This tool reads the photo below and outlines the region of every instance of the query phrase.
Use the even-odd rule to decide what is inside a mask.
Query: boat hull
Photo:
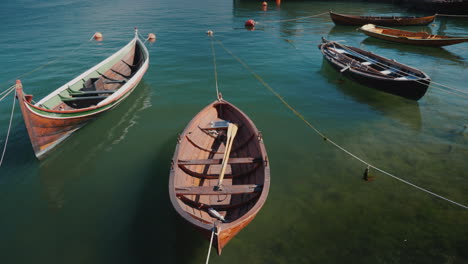
[[[169,180],[169,188],[170,198],[174,208],[177,212],[209,241],[214,230],[213,246],[220,255],[227,243],[253,220],[266,201],[270,184],[270,170],[262,137],[251,120],[240,110],[228,102],[222,100],[213,102],[197,114],[189,123],[179,138],[174,155]],[[233,122],[239,125],[239,134],[235,138],[230,157],[241,159],[246,156],[256,157],[257,165],[246,163],[242,164],[228,164],[228,174],[224,177],[230,177],[224,179],[223,186],[229,190],[229,186],[243,186],[248,183],[261,185],[261,191],[257,193],[233,194],[208,196],[204,195],[181,195],[178,191],[182,186],[199,187],[214,187],[218,180],[219,167],[207,166],[192,166],[192,173],[181,165],[184,160],[219,159],[223,154],[223,143],[200,130],[210,121],[219,118]],[[207,213],[209,207],[214,208],[227,218],[225,222]],[[222,202],[214,197],[222,197]],[[214,178],[206,176],[215,174]]]
[[[372,24],[384,26],[414,26],[427,25],[434,21],[435,16],[417,17],[381,17],[363,16],[359,16],[347,15],[330,12],[330,16],[333,22],[337,25],[346,25],[361,26],[367,24]]]
[[[461,43],[468,42],[468,37],[449,37],[445,36],[431,35],[427,33],[421,32],[414,32],[398,30],[396,29],[384,28],[385,32],[389,32],[384,34],[365,29],[364,26],[359,29],[368,36],[388,41],[406,44],[422,46],[427,46],[438,47],[452,45]]]
[[[324,40],[325,42],[319,46],[326,61],[336,70],[346,77],[363,85],[385,92],[413,100],[418,100],[423,97],[426,92],[431,80],[424,72],[389,59],[377,55],[370,52],[353,47],[349,47],[332,42],[328,42]],[[329,49],[337,51],[335,45],[343,49],[347,49],[349,52],[342,51],[342,53],[352,57],[350,61],[348,56],[340,55],[326,51]],[[396,71],[400,71],[398,75],[394,77],[387,75],[393,73],[390,71],[383,75],[388,69]],[[363,62],[357,62],[359,58]],[[353,53],[355,56],[353,59]]]
[[[401,80],[403,81],[384,80],[363,75],[354,70],[350,69],[340,73],[347,78],[357,82],[365,86],[369,87],[388,93],[403,97],[412,100],[418,100],[422,98],[425,94],[430,83],[430,81],[426,80],[421,81]],[[339,72],[344,68],[333,62],[329,58],[325,58],[328,63],[336,70]]]
[[[149,57],[148,52],[143,43],[136,37],[126,47],[130,45],[138,45],[141,51],[140,55],[144,60],[132,76],[127,79],[124,85],[119,88],[113,95],[108,97],[104,100],[88,107],[73,109],[65,105],[65,102],[61,102],[53,109],[44,106],[43,103],[48,98],[52,97],[58,93],[63,93],[75,80],[79,81],[87,77],[87,75],[96,70],[100,65],[104,65],[121,54],[118,52],[65,85],[61,87],[37,103],[32,105],[32,95],[28,95],[24,94],[23,87],[19,79],[16,84],[16,92],[27,131],[35,154],[38,159],[43,159],[52,150],[56,147],[73,133],[103,113],[115,107],[131,94],[137,86],[148,69],[149,63]],[[135,51],[135,48],[129,50]],[[77,97],[79,101],[82,98]],[[113,83],[108,85],[114,85]]]

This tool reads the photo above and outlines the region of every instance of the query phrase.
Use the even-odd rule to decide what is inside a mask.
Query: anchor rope
[[[294,21],[306,19],[310,18],[317,17],[321,16],[325,14],[326,14],[330,13],[328,11],[326,12],[314,15],[302,17],[297,18],[293,19],[279,20],[273,20],[261,21],[258,22],[262,23],[266,23],[283,22]]]
[[[7,84],[19,79],[23,78],[37,71],[42,69],[47,66],[52,64],[70,55],[68,54],[61,56],[54,59],[46,63],[35,68],[28,72],[22,74],[16,77],[5,82]],[[88,41],[84,42],[73,49],[70,53],[73,53],[84,45],[88,43],[93,39],[94,35]],[[9,89],[8,87],[7,91]]]
[[[380,172],[397,180],[415,188],[446,201],[463,208],[468,210],[468,206],[459,203],[437,194],[410,182],[400,178],[377,167],[373,165],[361,158],[347,150],[343,147],[336,143],[332,140],[324,135],[321,131],[316,128],[301,114],[292,106],[277,92],[269,85],[249,66],[241,59],[234,54],[228,49],[225,46],[220,40],[216,40],[219,45],[245,68],[273,94],[289,109],[298,117],[309,127],[313,130],[325,140],[323,141],[330,142],[334,146],[341,150],[350,156],[370,167]]]
[[[360,54],[349,48],[337,42],[335,42],[336,44],[350,53],[355,56],[370,61],[375,64],[391,70],[397,74],[401,76],[405,76],[405,75],[413,77],[420,78],[420,76],[417,76],[399,69],[372,59],[364,55]],[[444,89],[439,88],[443,87],[447,89],[456,91],[460,93],[468,95],[468,92],[463,91],[456,88],[451,87],[435,82],[431,80],[431,86],[433,87],[450,93],[451,92]],[[421,84],[425,84],[425,83],[418,80],[412,80]],[[459,95],[459,96],[463,97],[468,98],[467,96]],[[437,85],[441,87],[436,87]]]
[[[15,96],[13,98],[13,104],[10,119],[8,128],[7,133],[3,150],[2,155],[0,161],[0,168],[3,162],[4,157],[6,150],[8,141],[12,123],[15,106],[16,98],[16,89],[15,92]]]
[[[13,85],[13,86],[7,89],[1,93],[0,94],[0,95],[5,94],[0,98],[0,102],[1,101],[6,97],[14,90],[15,90],[15,85]]]
[[[214,236],[215,232],[215,227],[213,227],[212,230],[209,246],[208,252],[206,260],[206,262],[204,263],[208,264],[209,262],[210,255],[213,241]]]
[[[212,51],[213,62],[214,68],[215,87],[216,89],[216,97],[219,98],[218,78],[217,69],[216,61],[216,57],[214,45],[213,38],[214,37],[210,36],[211,47]]]

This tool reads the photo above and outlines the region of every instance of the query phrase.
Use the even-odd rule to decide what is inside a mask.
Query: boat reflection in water
[[[65,206],[66,202],[66,187],[73,179],[89,173],[94,167],[98,166],[96,161],[100,156],[108,154],[112,149],[112,147],[122,142],[133,126],[135,126],[139,117],[139,113],[151,106],[150,97],[150,86],[143,81],[141,81],[138,88],[117,108],[105,114],[100,118],[100,122],[93,122],[84,128],[76,132],[75,136],[71,138],[68,142],[50,154],[47,159],[41,162],[39,168],[39,173],[40,181],[43,187],[43,193],[51,209],[59,210]]]
[[[375,110],[407,126],[416,131],[421,131],[421,115],[418,102],[380,91],[361,85],[346,78],[338,72],[323,58],[322,66],[320,72],[328,81],[336,86],[340,92],[357,102],[367,104]]]

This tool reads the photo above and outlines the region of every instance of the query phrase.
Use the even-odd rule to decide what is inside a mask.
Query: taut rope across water
[[[236,60],[247,70],[259,81],[288,108],[298,117],[309,127],[322,137],[324,141],[330,143],[350,156],[359,161],[367,166],[395,179],[408,185],[434,196],[465,209],[468,209],[468,206],[459,203],[437,194],[410,182],[400,178],[377,167],[373,165],[361,158],[342,147],[329,138],[324,135],[321,131],[316,128],[308,121],[293,107],[279,94],[270,86],[242,60],[225,47],[223,43],[219,40],[215,41],[229,54]]]

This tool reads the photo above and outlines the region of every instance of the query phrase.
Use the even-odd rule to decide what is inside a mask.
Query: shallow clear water
[[[213,30],[217,39],[247,64],[316,127],[343,147],[374,165],[402,178],[462,204],[468,205],[468,129],[462,130],[468,122],[467,99],[431,87],[423,98],[417,103],[355,84],[343,78],[323,61],[317,46],[321,36],[366,49],[425,71],[434,81],[467,92],[468,43],[440,48],[424,48],[394,44],[368,38],[353,27],[335,26],[327,15],[296,21],[279,21],[333,11],[354,14],[407,14],[403,9],[385,4],[326,2],[283,2],[279,8],[272,1],[265,12],[257,2],[223,1],[36,1],[6,1],[0,10],[0,88],[5,89],[14,83],[15,78],[57,58],[61,59],[21,78],[26,91],[39,99],[111,54],[130,40],[136,25],[144,35],[153,32],[157,34],[157,42],[149,45],[150,67],[138,89],[118,107],[78,131],[45,160],[40,162],[35,159],[20,112],[16,109],[5,161],[0,170],[0,263],[203,263],[209,245],[175,213],[169,201],[168,186],[169,167],[177,136],[196,113],[216,98],[210,41],[204,33],[209,29]],[[361,179],[365,166],[321,139],[224,50],[216,45],[219,86],[224,97],[247,113],[263,133],[271,165],[272,186],[267,202],[254,221],[230,242],[220,257],[212,256],[213,263],[468,263],[468,211],[422,192],[382,174],[370,171],[377,178],[369,183]],[[440,18],[431,26],[409,28],[447,35],[468,35],[468,20]],[[2,146],[6,135],[12,101],[10,97],[0,103],[0,138]],[[250,17],[260,22],[256,31],[246,31],[242,25]],[[105,41],[99,43],[86,41],[97,31],[103,32]]]

